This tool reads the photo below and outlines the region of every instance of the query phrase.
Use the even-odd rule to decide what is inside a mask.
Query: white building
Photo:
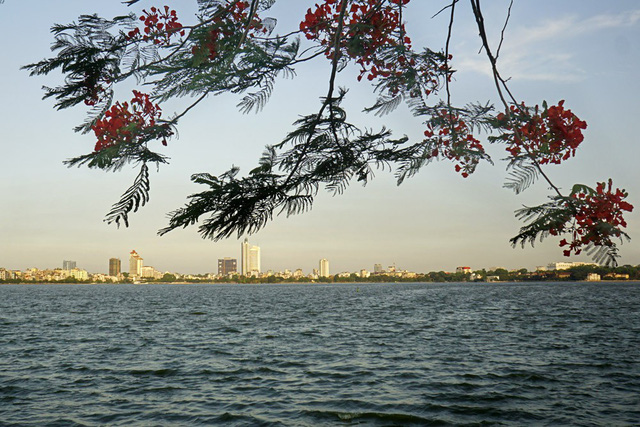
[[[0,280],[10,280],[15,278],[15,276],[13,272],[9,270],[3,269],[5,268],[0,268]]]
[[[256,276],[260,274],[261,270],[261,260],[260,247],[256,246],[250,245],[246,237],[244,241],[241,245],[241,271],[242,275],[247,276]]]
[[[70,270],[64,270],[68,272],[66,277],[72,277],[78,280],[85,281],[83,280],[88,280],[89,276],[87,271],[82,269],[74,268]]]
[[[329,277],[330,274],[329,269],[329,262],[328,260],[323,258],[319,262],[319,277]]]
[[[601,276],[599,274],[595,273],[589,273],[587,276],[586,280],[589,281],[599,281],[601,280]]]
[[[564,270],[569,269],[573,267],[584,266],[595,266],[599,265],[594,263],[576,262],[554,262],[556,263],[551,263],[547,265],[547,270],[551,271]]]
[[[163,277],[163,273],[159,271],[157,271],[154,267],[150,266],[142,266],[140,270],[140,277],[145,278],[155,279],[159,279]]]
[[[139,256],[134,249],[130,254],[130,265],[129,272],[130,276],[135,277],[141,277],[142,273],[143,263],[143,258]]]

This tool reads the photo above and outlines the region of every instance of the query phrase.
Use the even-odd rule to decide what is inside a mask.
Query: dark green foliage
[[[140,171],[133,184],[122,196],[119,202],[113,205],[112,209],[107,215],[105,221],[109,223],[115,222],[119,227],[121,220],[128,227],[128,214],[136,211],[147,203],[149,199],[150,186],[148,168],[147,164],[143,163]]]
[[[67,25],[55,25],[52,29],[55,39],[51,49],[58,52],[56,57],[22,67],[29,70],[31,75],[45,75],[57,69],[66,75],[65,84],[54,88],[45,87],[45,93],[44,98],[54,97],[56,101],[55,108],[62,109],[76,105],[91,97],[90,88],[94,88],[98,85],[104,84],[103,90],[111,92],[111,85],[120,73],[120,63],[125,52],[126,42],[122,33],[112,34],[111,30],[115,27],[129,27],[135,22],[136,18],[133,14],[108,20],[94,15],[80,15],[78,22]]]
[[[541,205],[532,207],[523,207],[515,212],[517,218],[528,224],[522,227],[517,235],[510,239],[511,244],[515,246],[519,244],[524,247],[527,242],[533,246],[538,239],[541,241],[550,235],[550,230],[555,229],[555,230],[562,229],[567,222],[572,218],[575,212],[573,205],[573,199],[566,197],[550,197],[551,201]]]
[[[353,178],[366,185],[376,167],[384,167],[394,155],[396,145],[406,140],[391,140],[389,132],[384,129],[377,133],[363,132],[346,121],[346,112],[339,106],[346,92],[342,91],[338,97],[324,100],[329,107],[325,109],[326,114],[314,114],[303,117],[296,122],[297,129],[289,134],[282,143],[272,147],[267,147],[257,167],[245,177],[238,178],[238,168],[233,168],[218,177],[203,173],[194,175],[191,181],[208,186],[206,191],[192,195],[186,206],[172,213],[169,226],[159,232],[164,234],[176,228],[189,226],[198,222],[203,215],[210,215],[198,226],[202,236],[216,240],[228,237],[233,234],[253,233],[263,227],[276,214],[283,213],[290,215],[301,213],[310,209],[315,196],[322,186],[335,194],[341,193]]]
[[[90,168],[98,168],[107,171],[117,171],[127,164],[134,162],[137,163],[149,163],[164,164],[168,163],[168,158],[161,154],[150,151],[145,144],[120,142],[120,144],[113,146],[68,160],[64,162],[68,167],[79,166],[86,166]],[[159,134],[165,133],[161,130]],[[153,130],[152,135],[156,134]]]

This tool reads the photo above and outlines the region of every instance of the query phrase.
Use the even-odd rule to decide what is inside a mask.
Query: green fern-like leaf
[[[516,161],[511,163],[508,167],[510,171],[506,181],[502,187],[512,190],[517,194],[519,194],[525,190],[535,182],[539,175],[539,168],[526,160]]]
[[[129,225],[128,217],[131,212],[135,212],[147,203],[149,199],[150,183],[147,163],[143,163],[140,172],[134,181],[133,185],[124,193],[119,201],[113,205],[111,210],[106,216],[105,221],[109,224],[115,222],[119,228],[121,220],[127,228]]]

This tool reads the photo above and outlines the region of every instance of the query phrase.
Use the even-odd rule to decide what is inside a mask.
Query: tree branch
[[[512,119],[509,109],[509,105],[506,100],[503,93],[502,88],[506,91],[514,104],[518,104],[515,98],[508,88],[505,80],[501,77],[497,67],[497,59],[492,54],[487,37],[484,22],[484,18],[481,11],[480,4],[480,0],[470,0],[472,8],[478,28],[480,37],[482,41],[482,45],[491,64],[495,85],[501,100],[505,108],[505,114],[510,122]],[[534,164],[547,182],[559,197],[565,197],[545,173],[529,149],[525,145],[524,148]],[[518,138],[521,138],[520,133],[517,128],[517,126],[513,126],[514,132]]]
[[[338,26],[336,30],[335,38],[333,46],[334,50],[331,73],[329,81],[329,86],[327,95],[320,109],[312,126],[312,131],[317,126],[325,109],[333,103],[333,93],[335,89],[335,81],[337,74],[338,65],[341,53],[340,47],[340,43],[342,36],[342,31],[344,24],[344,19],[346,12],[348,0],[341,0],[341,8]],[[311,140],[313,136],[311,132],[294,166],[287,177],[283,185],[283,188],[287,186],[300,166],[307,152]]]

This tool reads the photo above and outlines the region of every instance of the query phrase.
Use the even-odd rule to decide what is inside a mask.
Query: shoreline
[[[209,281],[189,282],[157,282],[135,283],[113,283],[101,282],[79,283],[51,282],[22,282],[6,283],[0,282],[0,286],[7,285],[28,285],[49,286],[53,285],[74,286],[93,286],[104,285],[111,286],[132,285],[139,286],[194,285],[227,285],[234,286],[241,285],[258,286],[281,285],[304,285],[308,286],[327,285],[359,285],[382,284],[469,284],[481,285],[502,284],[542,284],[546,283],[551,284],[561,284],[565,283],[584,284],[640,284],[640,280],[601,280],[597,281],[581,280],[528,280],[526,281],[490,281],[486,282],[458,281],[404,281],[400,282],[386,281],[341,282],[259,282],[253,283],[231,282],[213,282]]]

